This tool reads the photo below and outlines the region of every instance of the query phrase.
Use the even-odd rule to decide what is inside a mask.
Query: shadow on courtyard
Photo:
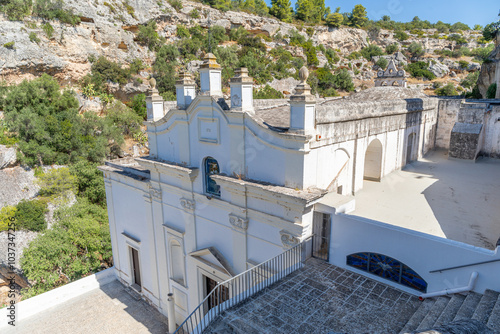
[[[430,178],[437,180],[422,192],[440,227],[447,238],[458,241],[489,249],[494,249],[500,234],[500,225],[498,221],[500,214],[500,161],[491,159],[478,159],[476,163],[465,161],[449,160],[442,156],[437,161],[425,160],[415,161],[404,168],[403,172],[419,173],[411,176],[417,179]],[[430,153],[432,160],[439,153],[443,155],[443,150]]]

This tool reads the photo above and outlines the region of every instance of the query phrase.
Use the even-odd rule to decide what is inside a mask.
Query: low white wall
[[[101,286],[111,282],[116,279],[114,267],[105,270],[78,280],[47,292],[28,299],[15,304],[15,323],[16,323],[36,314],[44,311],[50,308],[61,304],[90,291],[98,288]],[[2,328],[6,328],[10,326],[7,322],[8,316],[10,312],[7,307],[0,310],[0,333]]]
[[[492,260],[500,259],[499,247],[493,251],[450,240],[406,229],[355,216],[343,214],[336,214],[332,220],[332,235],[330,251],[330,263],[364,275],[397,288],[417,295],[422,294],[418,291],[346,265],[346,256],[354,253],[365,252],[380,253],[398,260],[410,267],[420,275],[428,284],[427,292],[434,292],[451,288],[466,286],[472,272],[477,271],[479,275],[474,290],[482,294],[486,288],[500,291],[500,280],[497,276],[500,272],[500,262],[496,262],[435,273],[428,273],[434,270]]]

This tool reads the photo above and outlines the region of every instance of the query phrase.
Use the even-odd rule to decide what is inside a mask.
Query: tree
[[[306,22],[317,23],[321,22],[330,11],[330,9],[325,7],[325,3],[324,0],[297,0],[296,5],[296,12],[297,18]]]
[[[156,31],[157,26],[155,21],[153,19],[145,25],[139,26],[139,31],[137,35],[137,40],[148,47],[152,51],[156,50],[159,46],[162,40]]]
[[[351,25],[357,28],[361,28],[362,27],[366,24],[368,20],[366,8],[360,4],[359,4],[354,7],[354,8],[351,13],[350,18]]]
[[[111,153],[111,148],[124,141],[122,135],[112,128],[96,115],[88,112],[79,116],[78,109],[78,102],[71,91],[60,91],[59,83],[47,74],[43,74],[40,78],[30,81],[24,81],[17,86],[11,86],[3,101],[5,120],[8,130],[19,138],[18,150],[22,153],[18,155],[20,162],[30,166],[48,164],[67,164],[84,158],[99,162]]]
[[[271,0],[271,7],[269,11],[269,13],[284,22],[290,22],[292,21],[292,17],[293,9],[292,9],[290,0]]]
[[[56,197],[64,194],[67,192],[76,192],[76,180],[75,176],[71,175],[69,169],[65,167],[61,168],[53,169],[42,174],[37,178],[37,183],[40,187],[39,194],[43,196],[52,196]]]
[[[266,16],[268,14],[269,10],[264,0],[245,0],[242,5],[240,9],[246,10],[250,12],[255,13],[258,15],[262,16]]]
[[[326,24],[331,27],[337,28],[341,26],[343,22],[344,18],[343,15],[337,12],[330,14],[326,17]]]
[[[145,94],[141,93],[134,96],[129,103],[129,107],[133,110],[145,121],[147,117],[146,98]]]
[[[105,206],[105,189],[102,174],[97,168],[98,164],[85,161],[82,160],[77,163],[70,166],[70,173],[76,177],[77,196],[86,198],[90,203]]]

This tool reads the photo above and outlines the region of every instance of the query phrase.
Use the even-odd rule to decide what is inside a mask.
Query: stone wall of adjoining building
[[[435,147],[440,148],[449,149],[450,145],[450,138],[453,127],[457,120],[458,115],[461,104],[466,100],[463,99],[440,99],[438,106],[438,122],[435,143]]]
[[[480,154],[491,157],[496,158],[500,158],[500,104],[496,105],[492,105],[490,111],[485,114],[484,117],[483,139],[482,146]]]

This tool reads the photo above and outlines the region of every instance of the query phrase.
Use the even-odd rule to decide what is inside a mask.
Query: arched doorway
[[[406,160],[406,164],[410,163],[411,161],[415,160],[413,157],[413,149],[415,138],[415,133],[413,132],[408,136],[407,143],[407,149]]]
[[[364,180],[380,181],[382,173],[382,143],[378,139],[374,139],[367,148],[365,156],[364,171]]]

